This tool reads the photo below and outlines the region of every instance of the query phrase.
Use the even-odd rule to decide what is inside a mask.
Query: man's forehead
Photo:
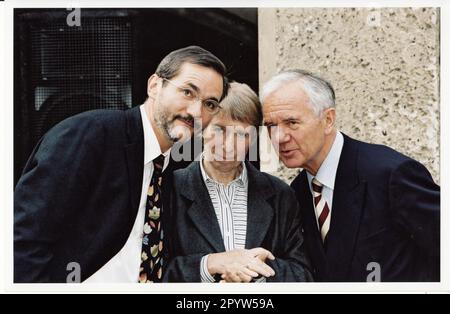
[[[188,72],[180,75],[180,78],[182,82],[187,84],[190,83],[194,84],[194,85],[199,82],[203,82],[205,79],[204,75],[201,74],[203,73],[193,72],[195,71],[190,71]]]
[[[208,96],[217,98],[221,96],[222,91],[223,87],[223,79],[220,74],[213,69],[199,65],[189,64],[185,64],[177,77],[178,81],[182,84],[187,85],[208,93]]]
[[[264,113],[265,118],[271,118],[284,119],[299,115],[299,111],[297,107],[295,105],[287,104],[281,104],[279,105],[267,107],[265,108]]]
[[[203,80],[206,78],[211,78],[211,76],[215,76],[218,78],[222,76],[213,69],[209,67],[204,66],[190,63],[184,63],[181,67],[178,75],[179,79],[185,80],[186,82],[191,81],[198,81]]]
[[[286,120],[295,119],[299,118],[300,114],[298,112],[290,110],[283,110],[281,111],[277,111],[269,112],[264,115],[264,120],[267,121],[281,121]]]
[[[287,95],[280,98],[268,98],[264,105],[263,110],[264,115],[266,120],[269,118],[284,119],[289,119],[298,117],[302,115],[308,114],[310,107],[307,99],[291,95]]]

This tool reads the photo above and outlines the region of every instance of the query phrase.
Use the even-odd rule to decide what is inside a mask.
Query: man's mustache
[[[196,119],[191,115],[184,116],[180,115],[176,115],[173,120],[173,121],[177,120],[181,120],[192,126],[196,129],[201,128],[201,121],[200,119]]]

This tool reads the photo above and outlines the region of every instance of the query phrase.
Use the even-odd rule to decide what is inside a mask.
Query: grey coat
[[[294,191],[286,184],[273,176],[260,172],[248,162],[247,165],[249,182],[248,201],[248,221],[246,245],[247,249],[262,247],[272,252],[277,259],[267,263],[276,271],[276,276],[267,280],[275,282],[299,282],[312,281],[309,262],[305,254],[302,230],[302,218]],[[225,252],[223,240],[213,205],[202,177],[199,162],[194,162],[188,168],[174,172],[174,188],[172,192],[171,218],[171,235],[170,260],[165,273],[164,282],[200,282],[200,265],[202,257],[211,253]]]

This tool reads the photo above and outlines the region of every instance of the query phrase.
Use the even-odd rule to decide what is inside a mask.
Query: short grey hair
[[[295,81],[299,81],[303,83],[303,90],[308,95],[310,104],[317,115],[319,115],[327,109],[336,107],[335,94],[333,87],[329,82],[316,75],[304,70],[288,70],[290,71],[283,72],[270,79],[263,87],[261,94],[261,102],[264,103],[268,96],[284,85]]]
[[[235,82],[230,82],[228,93],[221,103],[222,109],[218,115],[230,116],[232,120],[247,123],[253,126],[258,127],[262,125],[263,116],[261,104],[257,95],[247,84]]]

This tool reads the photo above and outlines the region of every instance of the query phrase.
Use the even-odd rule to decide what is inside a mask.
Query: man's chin
[[[178,136],[171,136],[171,141],[175,144],[184,144],[188,142],[191,138],[192,137]]]
[[[290,169],[293,169],[302,168],[302,165],[303,163],[294,158],[290,158],[280,157],[280,161],[284,164],[284,166]]]
[[[176,125],[170,132],[170,137],[174,143],[184,143],[188,141],[192,138],[193,134],[193,130],[183,125],[184,126]]]

